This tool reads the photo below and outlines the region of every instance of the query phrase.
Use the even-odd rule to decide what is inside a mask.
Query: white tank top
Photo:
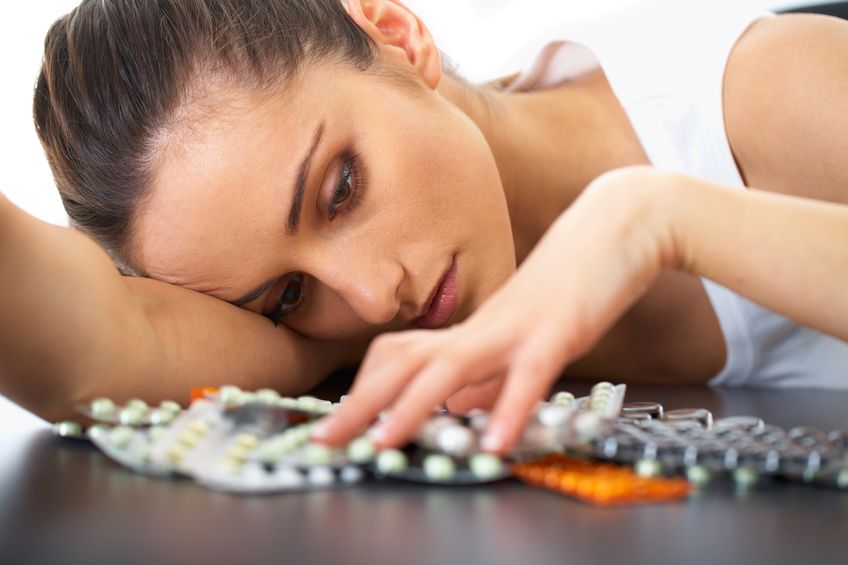
[[[731,151],[724,126],[723,97],[723,77],[729,53],[744,31],[757,19],[774,15],[759,11],[735,9],[722,3],[697,3],[662,0],[636,6],[596,22],[580,22],[579,26],[548,22],[545,37],[567,37],[569,41],[555,41],[542,48],[533,64],[506,87],[512,91],[534,90],[560,84],[600,66],[623,107],[651,163],[658,168],[682,172],[733,187],[745,188]],[[812,330],[768,310],[705,278],[704,284],[726,341],[727,360],[723,370],[709,382],[714,385],[745,385],[779,387],[848,388],[848,343]]]

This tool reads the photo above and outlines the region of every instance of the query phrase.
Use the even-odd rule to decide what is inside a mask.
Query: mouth
[[[441,279],[432,293],[425,310],[420,316],[412,321],[413,326],[426,329],[437,329],[445,326],[451,320],[458,306],[457,279],[457,258],[455,254],[448,269]]]

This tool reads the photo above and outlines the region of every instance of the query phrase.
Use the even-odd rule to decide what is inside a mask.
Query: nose
[[[336,250],[323,257],[320,263],[313,270],[313,275],[341,296],[361,319],[372,325],[384,325],[394,321],[400,310],[399,289],[404,279],[405,271],[402,264],[390,256],[385,250],[359,248],[354,250],[349,248]]]

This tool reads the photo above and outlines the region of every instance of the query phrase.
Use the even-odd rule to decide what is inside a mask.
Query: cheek
[[[375,328],[358,317],[345,300],[330,288],[320,284],[311,279],[308,299],[309,305],[305,310],[287,318],[285,324],[289,327],[310,338],[326,340],[339,340],[358,339],[370,337],[378,333]]]

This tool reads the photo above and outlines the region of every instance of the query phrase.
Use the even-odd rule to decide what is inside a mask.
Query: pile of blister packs
[[[848,489],[848,433],[840,431],[827,434],[811,428],[781,429],[753,417],[727,418],[713,422],[711,414],[703,408],[665,412],[659,403],[624,403],[625,386],[598,382],[587,397],[576,398],[568,392],[559,392],[546,402],[541,402],[516,446],[504,458],[482,451],[479,441],[488,424],[489,413],[478,410],[460,416],[437,410],[419,430],[415,438],[402,449],[377,449],[365,434],[339,450],[310,441],[310,428],[338,405],[312,397],[288,398],[268,389],[252,393],[231,386],[207,390],[186,409],[171,401],[154,408],[137,399],[119,407],[105,397],[78,408],[88,418],[98,423],[84,431],[77,422],[56,423],[54,431],[64,437],[88,438],[109,457],[135,472],[161,477],[186,477],[212,489],[240,493],[267,493],[309,490],[389,478],[436,484],[480,484],[513,477],[599,504],[678,500],[718,476],[730,476],[739,485],[751,487],[766,475]]]

